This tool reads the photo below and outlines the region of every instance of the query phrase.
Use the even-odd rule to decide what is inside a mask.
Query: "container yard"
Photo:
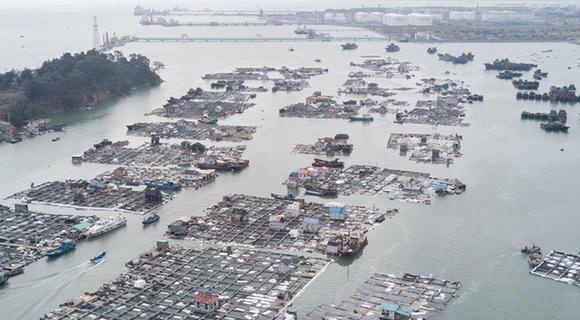
[[[237,194],[225,196],[222,201],[207,210],[207,215],[203,217],[182,218],[169,225],[168,236],[179,239],[191,239],[223,244],[240,244],[258,248],[264,248],[282,250],[290,249],[311,252],[332,253],[327,250],[337,238],[360,236],[366,238],[367,226],[371,226],[395,215],[399,210],[391,209],[384,211],[357,206],[346,206],[342,203],[328,202],[324,204],[305,202],[301,200],[294,201],[259,197]],[[360,251],[362,246],[356,247],[352,245],[345,244],[343,250],[356,249],[352,256]]]
[[[461,283],[421,276],[407,273],[400,277],[391,275],[376,273],[356,290],[351,297],[336,305],[322,304],[309,313],[305,319],[309,320],[330,319],[351,319],[355,320],[386,319],[432,319],[444,310],[446,305],[458,297],[458,292],[461,287]]]
[[[354,165],[344,169],[335,169],[324,167],[317,168],[311,167],[303,168],[292,172],[286,182],[289,189],[299,187],[305,188],[307,194],[322,196],[351,195],[357,194],[366,195],[379,195],[388,196],[390,199],[418,203],[430,204],[432,196],[436,194],[443,195],[462,194],[466,189],[466,185],[455,179],[442,179],[434,178],[430,174],[417,172],[390,169],[369,165]]]
[[[195,122],[184,120],[180,120],[176,122],[135,123],[127,126],[127,134],[129,135],[146,137],[157,136],[161,138],[173,138],[197,140],[227,141],[234,142],[238,142],[251,140],[256,130],[256,126],[242,126],[224,125],[210,124],[199,122]]]
[[[115,280],[105,284],[97,290],[62,304],[58,309],[44,315],[44,319],[132,319],[136,318],[165,319],[275,319],[282,311],[329,263],[327,259],[286,254],[266,252],[248,249],[189,249],[171,246],[166,241],[159,241],[156,249],[145,252],[138,258],[127,263],[128,272],[121,275]]]
[[[462,156],[461,147],[462,136],[457,134],[444,135],[439,133],[431,134],[416,134],[412,133],[406,134],[396,133],[392,133],[389,138],[387,145],[388,149],[398,150],[401,156],[408,156],[409,160],[415,161],[420,163],[449,164],[453,163],[454,159]]]

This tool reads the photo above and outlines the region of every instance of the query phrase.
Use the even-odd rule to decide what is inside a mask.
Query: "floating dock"
[[[165,105],[146,114],[147,115],[154,115],[169,118],[194,119],[202,119],[206,118],[217,119],[224,119],[243,112],[255,104],[247,102],[253,97],[250,95],[235,91],[206,91],[200,88],[191,89],[183,96],[179,98],[171,97]]]
[[[431,319],[441,312],[451,301],[457,297],[457,293],[461,286],[461,283],[410,274],[406,274],[401,277],[383,274],[375,274],[358,288],[352,296],[337,305],[320,305],[306,315],[305,320],[336,319],[342,319],[363,320],[378,319],[386,305],[390,307],[394,305],[410,311],[412,319]]]
[[[334,190],[334,194],[351,195],[355,194],[368,195],[384,195],[393,200],[430,204],[432,195],[460,194],[466,190],[466,185],[455,179],[442,179],[433,177],[427,173],[389,169],[370,165],[354,165],[344,169],[338,169],[322,167],[310,167],[302,168],[292,172],[286,182],[288,187],[302,187],[307,191]]]
[[[349,119],[350,117],[357,116],[361,106],[355,103],[346,104],[337,102],[333,96],[324,96],[318,91],[312,94],[311,96],[307,97],[305,103],[299,103],[290,105],[279,109],[279,117],[305,118],[334,119]]]
[[[197,189],[204,186],[209,183],[213,182],[217,178],[217,173],[213,170],[204,170],[193,168],[167,167],[169,168],[120,166],[112,171],[98,175],[95,179],[101,181],[106,184],[111,183],[121,186],[153,186],[157,185],[161,189],[173,191],[177,191],[182,188],[187,189]]]
[[[530,272],[530,273],[538,276],[573,285],[580,286],[580,254],[570,254],[553,250],[535,267]]]
[[[158,249],[149,251],[127,264],[129,271],[112,282],[105,284],[97,290],[63,304],[51,313],[45,315],[43,319],[135,319],[139,318],[158,319],[274,319],[329,263],[327,259],[244,249],[216,249],[210,248],[201,250],[170,247],[167,243],[159,242]]]
[[[325,252],[329,240],[340,234],[359,233],[366,233],[367,225],[375,223],[370,219],[375,216],[391,217],[399,211],[395,209],[384,211],[370,209],[360,206],[347,206],[337,203],[318,204],[301,201],[292,201],[258,197],[238,194],[225,196],[223,200],[209,209],[205,217],[182,218],[170,225],[168,233],[169,237],[181,239],[186,238],[224,244],[241,244],[259,248],[264,248],[282,250],[295,249],[305,251],[314,251]],[[334,206],[340,206],[333,215]]]
[[[152,143],[147,143],[135,148],[128,146],[128,141],[124,141],[112,142],[104,139],[103,141],[83,153],[82,156],[73,157],[73,161],[91,163],[124,165],[131,166],[156,167],[162,167],[179,166],[185,168],[196,166],[209,161],[222,162],[243,162],[242,155],[245,149],[245,145],[240,145],[233,147],[221,147],[211,146],[207,147],[199,142],[193,143],[185,141],[179,144],[167,144],[156,141]]]
[[[293,152],[296,153],[308,154],[325,155],[331,156],[340,155],[350,155],[353,149],[353,145],[348,143],[349,136],[346,134],[337,134],[333,137],[323,137],[319,138],[314,144],[299,144],[294,147]]]
[[[238,142],[251,140],[256,130],[256,126],[246,126],[226,125],[208,124],[184,120],[180,120],[176,122],[135,123],[127,126],[128,129],[127,134],[129,135],[147,137],[156,136],[162,138],[173,138],[197,140],[228,141],[233,142]]]
[[[402,62],[397,59],[390,57],[384,59],[378,56],[367,57],[360,63],[351,62],[351,66],[363,69],[368,72],[357,71],[349,73],[349,78],[365,78],[369,77],[380,78],[385,78],[389,79],[394,78],[404,78],[408,79],[415,76],[413,72],[420,69],[408,62]]]
[[[407,156],[410,160],[422,163],[447,164],[453,163],[454,159],[462,156],[461,147],[462,136],[455,134],[446,135],[438,133],[432,134],[398,133],[392,133],[389,138],[387,145],[389,149],[399,150],[401,156]]]

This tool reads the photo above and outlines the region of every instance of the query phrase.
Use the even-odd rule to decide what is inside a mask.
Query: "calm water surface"
[[[27,267],[24,275],[13,278],[8,286],[0,291],[0,319],[34,319],[68,299],[97,288],[102,282],[111,280],[124,270],[124,263],[154,245],[171,221],[185,215],[200,215],[225,194],[236,192],[267,196],[272,192],[285,192],[281,183],[291,170],[309,163],[311,156],[290,153],[296,143],[309,143],[317,137],[347,132],[355,146],[354,154],[344,159],[349,164],[371,164],[394,168],[429,172],[436,176],[459,178],[469,186],[464,195],[436,199],[428,206],[392,202],[383,197],[352,196],[338,198],[345,203],[401,208],[400,214],[374,230],[362,257],[347,265],[334,263],[296,301],[295,306],[303,314],[320,303],[336,303],[347,296],[372,273],[417,273],[461,281],[463,285],[459,298],[445,310],[440,319],[580,319],[580,292],[579,288],[528,275],[527,260],[518,252],[521,245],[536,242],[544,248],[575,252],[580,249],[578,182],[580,178],[580,132],[578,107],[515,100],[515,91],[509,82],[496,79],[495,74],[484,72],[482,63],[501,57],[537,62],[550,75],[542,84],[542,92],[552,85],[578,84],[580,47],[568,44],[438,44],[440,52],[458,53],[469,50],[475,54],[475,62],[462,66],[452,66],[426,54],[424,45],[402,44],[397,57],[420,66],[417,77],[444,77],[444,71],[451,71],[449,77],[466,80],[473,92],[484,94],[486,101],[468,106],[466,121],[473,125],[463,128],[420,125],[395,125],[392,115],[380,117],[368,125],[338,120],[318,120],[278,118],[278,108],[301,101],[314,89],[333,95],[351,70],[349,63],[369,54],[384,55],[384,43],[361,43],[358,51],[342,52],[336,43],[256,44],[133,44],[122,49],[127,53],[138,52],[166,64],[161,86],[112,101],[91,112],[79,112],[58,118],[69,125],[64,133],[46,135],[14,145],[0,144],[0,196],[4,198],[35,183],[55,179],[88,178],[113,167],[104,165],[73,166],[69,159],[104,138],[113,140],[126,139],[124,125],[138,121],[154,121],[142,114],[159,106],[171,96],[181,96],[188,88],[209,85],[199,77],[208,72],[227,71],[239,66],[315,66],[314,58],[322,58],[321,66],[330,68],[329,74],[311,80],[312,89],[299,93],[259,94],[256,107],[223,122],[229,124],[257,125],[259,130],[244,153],[252,166],[238,174],[223,174],[213,183],[197,191],[183,191],[161,210],[162,222],[143,230],[139,217],[129,216],[129,227],[96,240],[82,243],[78,250],[55,261],[42,260]],[[97,12],[58,9],[52,14],[12,9],[0,11],[0,70],[37,66],[44,58],[57,56],[66,50],[77,51],[91,45],[91,15],[98,14],[102,29],[125,34],[182,34],[183,30],[139,26],[130,11],[103,10]],[[413,163],[385,147],[390,132],[457,133],[464,135],[463,156],[450,167]],[[540,130],[537,122],[519,120],[520,111],[546,111],[563,107],[568,111],[570,134],[549,134]],[[190,34],[290,34],[293,27],[187,29]],[[89,258],[102,250],[109,251],[107,262],[92,268],[85,265]],[[415,80],[378,80],[392,87],[414,86]],[[24,38],[14,34],[14,25],[29,15],[35,18],[21,28]],[[405,91],[398,97],[414,103],[418,96]],[[136,146],[146,139],[130,138]],[[56,136],[63,138],[58,143],[49,141]],[[37,208],[56,213],[53,207]]]

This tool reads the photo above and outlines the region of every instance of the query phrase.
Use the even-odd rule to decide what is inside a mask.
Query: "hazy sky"
[[[265,9],[317,9],[333,7],[338,8],[345,7],[368,6],[375,6],[378,4],[385,7],[393,6],[436,5],[459,5],[474,6],[478,3],[482,5],[509,4],[547,4],[545,3],[575,4],[580,5],[580,0],[543,0],[537,1],[521,0],[430,0],[321,0],[0,0],[0,7],[42,7],[65,6],[72,7],[85,6],[89,7],[100,6],[112,6],[133,7],[137,5],[159,8],[169,8],[175,6],[200,9],[207,8],[226,9],[224,8],[245,9],[254,9],[258,6]]]

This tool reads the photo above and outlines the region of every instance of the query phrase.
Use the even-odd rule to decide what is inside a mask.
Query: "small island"
[[[164,65],[157,62],[153,63],[145,56],[138,54],[132,54],[126,57],[119,51],[112,53],[103,53],[92,50],[75,54],[66,53],[59,58],[45,61],[40,68],[32,70],[10,71],[0,74],[0,141],[18,141],[20,135],[27,133],[26,126],[33,124],[38,120],[55,114],[93,107],[107,100],[127,95],[134,89],[156,86],[162,82],[157,72]],[[44,130],[60,129],[62,126],[43,125]]]

